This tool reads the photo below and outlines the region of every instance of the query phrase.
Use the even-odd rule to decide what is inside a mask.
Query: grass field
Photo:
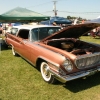
[[[11,52],[11,49],[6,49],[2,47],[1,46],[2,51],[0,53],[0,100],[100,100],[100,73],[98,73],[85,79],[79,79],[72,81],[68,82],[65,84],[63,84],[59,82],[55,84],[49,84],[43,81],[40,72],[27,62],[23,59],[20,57],[14,57]],[[80,39],[90,42],[94,42],[100,44],[100,39],[97,38],[97,39],[90,38],[89,36],[84,36]]]

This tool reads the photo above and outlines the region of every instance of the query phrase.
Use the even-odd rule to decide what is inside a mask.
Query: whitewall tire
[[[55,83],[56,80],[53,76],[48,70],[49,69],[49,65],[45,62],[42,62],[40,66],[41,74],[44,80],[45,81],[49,83]]]

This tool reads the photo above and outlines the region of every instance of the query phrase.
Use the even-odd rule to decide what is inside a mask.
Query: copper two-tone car
[[[28,61],[34,66],[40,69],[41,74],[44,80],[45,81],[49,83],[53,83],[57,80],[58,80],[63,83],[76,79],[86,77],[91,75],[95,73],[100,71],[100,45],[94,44],[95,43],[90,43],[83,41],[80,40],[79,37],[91,30],[99,26],[100,26],[100,24],[96,23],[87,23],[85,24],[73,25],[62,29],[58,26],[48,26],[40,25],[34,26],[30,25],[24,25],[13,27],[9,33],[6,33],[6,38],[5,40],[8,45],[12,47],[12,53],[14,56],[19,55]]]

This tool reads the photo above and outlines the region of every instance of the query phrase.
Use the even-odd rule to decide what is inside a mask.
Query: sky
[[[70,16],[75,17],[79,17],[87,19],[94,19],[98,17],[99,15],[100,17],[100,0],[0,0],[0,14],[2,14],[17,7],[20,7],[28,9],[33,11],[36,12],[40,13],[44,15],[50,16],[54,16],[54,11],[53,13],[54,6],[53,8],[54,2],[52,1],[56,1],[56,4],[57,16],[64,17]]]

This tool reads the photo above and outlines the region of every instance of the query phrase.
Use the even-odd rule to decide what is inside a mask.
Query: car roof
[[[61,27],[59,26],[47,25],[26,25],[28,24],[25,25],[13,26],[13,28],[24,29],[31,29],[36,28],[49,27]]]

